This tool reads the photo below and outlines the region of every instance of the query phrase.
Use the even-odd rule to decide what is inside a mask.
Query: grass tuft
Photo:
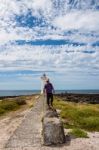
[[[78,128],[73,128],[75,129],[71,129],[73,130],[69,132],[69,135],[71,135],[77,138],[88,138],[87,132],[85,132],[85,131]]]

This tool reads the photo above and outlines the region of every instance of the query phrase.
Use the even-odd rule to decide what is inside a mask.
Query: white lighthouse
[[[48,79],[48,78],[45,73],[41,76],[41,94],[43,94],[43,89],[45,84]]]

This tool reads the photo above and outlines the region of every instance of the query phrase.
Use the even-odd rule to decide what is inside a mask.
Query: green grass
[[[64,123],[64,127],[69,128],[80,128],[84,129],[88,131],[99,131],[99,104],[82,104],[78,103],[68,102],[63,101],[56,98],[55,99],[54,103],[54,107],[56,107],[56,108],[61,110],[60,117],[64,119],[65,121],[66,119],[66,123]]]
[[[73,130],[69,132],[69,135],[71,135],[77,138],[88,138],[87,132],[85,132],[85,131],[78,128],[73,128],[75,129],[71,129]]]
[[[5,110],[1,108],[0,109],[0,116],[5,113]]]
[[[8,99],[0,101],[0,116],[8,112],[17,110],[18,109],[22,106],[20,105],[25,105],[26,103],[24,99],[19,97],[19,99],[14,99],[16,98],[9,100]]]

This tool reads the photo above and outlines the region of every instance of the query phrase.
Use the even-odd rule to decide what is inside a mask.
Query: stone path
[[[30,148],[36,147],[39,147],[41,144],[41,133],[42,125],[41,120],[42,116],[43,108],[42,98],[38,100],[37,101],[35,105],[28,114],[25,118],[21,124],[17,129],[9,140],[5,147],[5,149],[10,150],[22,150],[28,148],[30,150]],[[37,148],[33,148],[35,149]]]
[[[41,119],[42,121],[43,112],[44,108],[43,107],[44,102],[42,101],[44,100],[43,97],[40,97],[35,104],[35,105],[27,115],[21,124],[14,133],[7,143],[4,149],[5,150],[52,150],[53,148],[55,149],[59,149],[59,148],[51,147],[47,147],[43,146],[42,142],[42,138],[41,134],[42,130],[42,123]]]

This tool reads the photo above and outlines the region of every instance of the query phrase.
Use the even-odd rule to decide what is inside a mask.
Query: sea
[[[18,96],[27,95],[40,94],[40,90],[0,90],[0,96]],[[55,91],[56,95],[58,93],[67,93],[82,94],[99,94],[99,90],[57,90]]]

